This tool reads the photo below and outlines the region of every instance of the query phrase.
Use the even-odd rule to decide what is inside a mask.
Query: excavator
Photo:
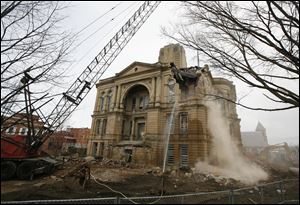
[[[27,122],[28,135],[16,135],[10,136],[1,133],[1,179],[10,179],[16,177],[20,179],[31,179],[35,174],[46,173],[51,173],[59,163],[55,160],[49,157],[42,155],[41,148],[43,144],[62,124],[82,101],[91,89],[99,80],[103,74],[143,24],[158,6],[161,1],[147,1],[142,4],[92,61],[84,70],[66,92],[64,92],[54,109],[46,116],[41,112],[39,108],[51,100],[49,100],[38,107],[35,107],[37,101],[43,99],[46,95],[37,100],[31,100],[30,95],[29,85],[34,85],[35,78],[30,75],[30,71],[25,71],[24,76],[21,80],[21,85],[24,90],[26,106],[13,114],[9,116],[4,116],[1,110],[1,127],[10,128],[4,126],[16,118],[17,115],[25,111],[24,119],[19,119]],[[33,116],[38,115],[43,122],[44,126],[37,131],[34,130]],[[11,127],[19,122],[13,122],[10,125]]]
[[[289,166],[291,166],[295,165],[295,161],[293,158],[293,157],[295,154],[293,150],[291,150],[286,142],[282,142],[284,143],[273,144],[275,145],[270,145],[264,148],[259,154],[260,159],[265,162],[272,163],[285,164]]]

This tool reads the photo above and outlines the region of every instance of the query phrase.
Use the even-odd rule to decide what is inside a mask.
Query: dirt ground
[[[114,162],[105,162],[94,161],[90,166],[91,179],[87,181],[84,187],[80,184],[79,179],[73,176],[66,176],[69,171],[74,169],[80,164],[84,162],[81,160],[70,160],[64,164],[62,169],[56,171],[50,176],[39,176],[31,181],[25,181],[13,180],[1,182],[1,201],[16,201],[37,200],[60,199],[77,199],[109,197],[114,197],[120,195],[111,191],[106,187],[95,182],[94,177],[100,182],[110,187],[114,190],[120,191],[128,197],[137,196],[157,196],[161,194],[162,186],[165,195],[179,194],[216,191],[241,188],[246,186],[237,181],[230,179],[219,179],[212,175],[193,174],[190,170],[170,170],[162,176],[160,168],[150,168],[140,167],[133,165],[126,165]],[[299,179],[297,175],[285,171],[276,171],[270,168],[268,171],[270,176],[268,180],[262,183],[277,181],[283,179]],[[299,180],[285,185],[285,199],[299,199]],[[237,196],[234,203],[253,203],[260,199],[255,196],[249,199],[249,194],[254,193],[250,191],[245,197]],[[266,188],[264,194],[264,200],[278,198],[278,193],[276,193],[276,187],[270,187],[270,191]],[[223,202],[228,202],[228,194],[224,199],[220,198],[216,201],[210,199],[211,203]]]

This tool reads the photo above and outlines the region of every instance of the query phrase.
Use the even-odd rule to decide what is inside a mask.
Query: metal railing
[[[118,196],[114,197],[104,198],[75,199],[55,200],[42,200],[20,201],[1,201],[1,204],[97,204],[167,204],[212,204],[216,204],[220,203],[225,204],[274,204],[299,204],[299,179],[288,179],[279,181],[263,184],[237,189],[233,189],[221,191],[207,192],[202,192],[186,194],[139,197],[129,197],[127,198]]]

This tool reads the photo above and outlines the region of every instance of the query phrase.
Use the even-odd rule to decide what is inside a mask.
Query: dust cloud
[[[212,149],[208,158],[204,161],[200,161],[196,163],[195,168],[195,172],[203,173],[206,174],[210,173],[216,175],[222,176],[226,178],[232,178],[241,182],[248,185],[255,184],[261,180],[265,180],[269,177],[266,172],[255,164],[243,157],[234,141],[232,141],[230,133],[229,126],[221,110],[220,105],[216,101],[212,100],[207,100],[203,103],[208,107],[208,127],[209,131],[212,136]]]

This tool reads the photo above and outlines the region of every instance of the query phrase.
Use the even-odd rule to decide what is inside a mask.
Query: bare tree
[[[265,97],[277,103],[278,108],[252,108],[254,109],[271,111],[289,109],[299,107],[299,90],[294,90],[290,88],[290,83],[299,83],[299,2],[295,1],[291,1],[243,2],[232,2],[199,1],[195,2],[182,2],[185,9],[187,22],[183,23],[179,26],[174,27],[173,32],[163,29],[163,33],[167,36],[188,47],[199,51],[203,55],[213,68],[218,69],[224,74],[233,76],[253,87],[268,91]]]
[[[32,102],[36,103],[44,100],[45,97],[41,97],[44,93],[48,91],[50,86],[54,84],[59,84],[63,70],[61,65],[65,62],[70,47],[73,41],[73,36],[59,27],[59,23],[65,18],[61,14],[61,10],[66,7],[60,2],[50,1],[1,1],[1,116],[6,114],[10,115],[15,112],[24,110],[24,95],[19,96],[23,91],[24,87],[30,84],[35,84],[36,89],[31,91],[32,97]],[[19,81],[23,78],[23,82]]]

